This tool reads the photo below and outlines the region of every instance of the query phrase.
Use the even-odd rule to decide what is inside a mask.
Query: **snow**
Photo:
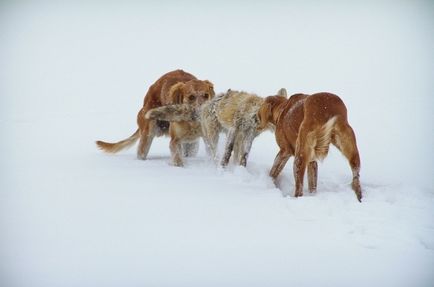
[[[432,286],[434,282],[434,193],[432,178],[434,172],[433,99],[434,5],[428,1],[398,2],[379,1],[356,3],[253,2],[246,7],[242,2],[210,4],[187,2],[113,4],[93,2],[62,5],[48,2],[8,2],[0,4],[0,63],[0,130],[1,134],[0,217],[0,287],[97,286]],[[163,73],[181,67],[200,78],[213,81],[217,92],[240,89],[266,96],[285,86],[290,93],[328,91],[338,94],[347,104],[350,122],[356,133],[362,161],[361,180],[364,198],[359,204],[350,186],[352,170],[334,147],[319,168],[318,192],[309,195],[306,186],[303,198],[293,198],[292,159],[287,164],[275,187],[268,174],[277,151],[273,133],[265,132],[254,141],[247,168],[231,166],[224,170],[215,166],[205,155],[203,144],[197,157],[187,159],[184,169],[171,166],[167,137],[155,139],[146,162],[136,159],[135,148],[113,155],[104,154],[95,148],[94,140],[116,141],[129,137],[136,129],[135,118],[147,89]]]

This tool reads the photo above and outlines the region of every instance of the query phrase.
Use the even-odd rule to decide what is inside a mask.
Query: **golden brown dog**
[[[287,99],[277,96],[267,97],[259,112],[260,128],[265,128],[270,123],[275,126],[275,137],[280,150],[275,159],[270,175],[274,179],[279,175],[289,158],[295,156],[293,168],[295,180],[295,197],[302,196],[303,192],[303,180],[306,166],[308,170],[308,187],[310,192],[316,191],[318,166],[316,161],[325,158],[328,152],[330,143],[336,146],[348,160],[353,174],[352,187],[356,194],[358,200],[361,201],[362,195],[359,177],[360,167],[360,159],[354,132],[347,120],[347,109],[342,100],[336,95],[328,93],[318,93],[313,95],[296,94]]]
[[[170,147],[172,153],[173,163],[176,165],[182,165],[180,158],[180,153],[184,151],[185,155],[189,156],[197,152],[198,141],[186,142],[182,148],[179,143],[179,138],[184,137],[189,133],[200,130],[200,125],[195,123],[181,122],[171,123],[164,121],[157,121],[146,119],[145,116],[146,112],[154,108],[170,104],[186,104],[194,106],[199,106],[214,96],[213,84],[206,80],[204,81],[196,79],[193,75],[182,70],[176,70],[165,74],[156,81],[149,89],[145,97],[143,106],[139,112],[137,118],[138,128],[134,134],[127,139],[114,143],[109,143],[101,141],[96,142],[97,146],[105,152],[115,153],[134,144],[140,138],[137,154],[138,158],[142,159],[146,159],[148,153],[154,136],[158,136],[170,134],[171,138]]]

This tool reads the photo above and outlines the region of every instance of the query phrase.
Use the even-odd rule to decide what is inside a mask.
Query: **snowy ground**
[[[1,150],[0,201],[0,287],[116,286],[434,286],[434,167],[432,99],[434,68],[432,53],[434,46],[433,4],[428,2],[375,2],[357,5],[332,2],[318,5],[272,2],[266,5],[254,3],[247,9],[241,4],[199,5],[195,2],[138,5],[88,4],[63,6],[46,3],[0,3],[1,66],[0,145]],[[216,168],[207,158],[202,144],[199,157],[187,159],[185,168],[171,167],[167,138],[155,139],[147,161],[136,160],[134,148],[113,156],[103,154],[94,146],[94,140],[121,140],[136,131],[135,118],[147,89],[162,73],[179,67],[214,82],[217,93],[228,88],[248,90],[266,96],[285,86],[289,93],[327,91],[339,94],[347,104],[350,120],[356,132],[362,159],[363,204],[358,203],[350,186],[351,172],[343,157],[334,148],[320,166],[318,193],[293,199],[292,159],[287,165],[276,187],[267,174],[277,152],[273,134],[266,132],[255,140],[247,168],[230,166],[226,171]]]

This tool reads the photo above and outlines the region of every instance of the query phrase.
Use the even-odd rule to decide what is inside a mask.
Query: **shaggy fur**
[[[145,118],[146,112],[155,108],[171,104],[184,104],[196,107],[201,105],[215,95],[212,82],[206,81],[198,80],[193,75],[181,70],[175,70],[164,75],[157,80],[149,89],[145,97],[143,106],[139,112],[137,118],[138,128],[134,134],[127,139],[114,143],[109,143],[101,141],[96,142],[97,146],[105,152],[114,153],[131,146],[140,138],[137,154],[138,158],[142,159],[146,159],[148,153],[154,136],[160,136],[169,134],[171,137],[170,148],[172,152],[173,163],[176,165],[182,165],[182,161],[180,157],[181,152],[188,156],[196,154],[198,146],[198,142],[186,142],[184,146],[181,146],[179,139],[189,134],[200,132],[200,125],[196,123],[177,123],[179,122],[170,123],[166,121],[156,120],[150,120]]]
[[[328,93],[320,93],[312,95],[295,94],[287,100],[280,97],[267,97],[259,112],[260,122],[260,128],[264,128],[270,123],[275,126],[275,137],[280,150],[276,157],[269,175],[275,179],[283,169],[287,161],[291,156],[295,156],[293,168],[295,180],[295,197],[302,196],[303,192],[303,180],[306,167],[308,175],[308,187],[310,192],[316,192],[318,167],[317,160],[322,160],[327,156],[330,143],[336,146],[348,160],[353,174],[352,187],[359,201],[361,201],[362,195],[359,177],[360,167],[360,159],[354,132],[347,120],[347,110],[344,103],[338,96]]]
[[[219,95],[212,100],[206,103],[199,109],[197,109],[183,105],[167,106],[151,110],[146,115],[147,118],[156,119],[174,122],[177,121],[199,121],[202,128],[202,136],[206,144],[207,150],[214,160],[216,160],[217,145],[220,132],[224,131],[227,132],[227,137],[224,155],[221,162],[222,167],[227,165],[233,151],[235,161],[241,165],[246,166],[248,155],[250,151],[253,140],[259,133],[258,126],[259,122],[258,117],[258,111],[263,103],[264,99],[256,95],[243,92],[227,90],[227,92]],[[286,97],[286,89],[281,89],[278,93]]]

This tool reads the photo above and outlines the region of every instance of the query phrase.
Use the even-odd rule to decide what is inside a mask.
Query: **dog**
[[[258,125],[259,125],[258,112],[264,101],[264,98],[246,92],[229,90],[225,93],[220,94],[213,99],[204,104],[198,109],[190,106],[182,105],[167,106],[151,110],[146,114],[146,118],[175,122],[184,121],[200,122],[202,135],[196,134],[203,137],[208,152],[215,162],[216,160],[217,145],[219,139],[219,135],[222,131],[227,133],[227,137],[224,154],[220,164],[224,167],[227,166],[233,151],[235,161],[242,166],[246,166],[248,157],[254,138],[259,134]],[[286,90],[282,88],[278,93],[281,97],[286,97]]]
[[[145,118],[146,112],[154,108],[175,104],[185,104],[193,107],[197,107],[209,100],[213,98],[215,94],[213,84],[207,80],[199,80],[193,75],[182,70],[177,70],[166,73],[162,76],[153,84],[149,88],[145,96],[143,106],[138,113],[137,120],[138,128],[135,133],[126,139],[115,143],[109,143],[101,141],[96,141],[97,146],[102,150],[109,153],[115,153],[126,148],[132,146],[140,137],[137,153],[138,158],[145,160],[148,154],[152,141],[155,136],[170,135],[171,139],[170,144],[170,148],[174,165],[182,165],[180,153],[189,156],[196,155],[198,148],[198,141],[192,141],[186,142],[182,147],[179,143],[179,138],[192,137],[188,134],[200,133],[200,124],[192,122],[176,122],[170,123],[166,121],[154,121]]]
[[[329,93],[319,93],[311,95],[299,94],[292,95],[289,99],[273,96],[266,98],[259,112],[259,129],[264,129],[271,123],[275,128],[275,138],[280,149],[269,174],[275,180],[290,157],[295,156],[293,167],[295,182],[295,197],[303,196],[303,179],[307,166],[308,184],[309,192],[315,192],[317,187],[317,177],[318,169],[317,160],[322,160],[327,156],[330,143],[337,147],[348,160],[353,174],[352,187],[360,203],[362,198],[362,192],[360,182],[360,158],[356,142],[355,134],[347,119],[347,110],[343,101],[336,95]]]

